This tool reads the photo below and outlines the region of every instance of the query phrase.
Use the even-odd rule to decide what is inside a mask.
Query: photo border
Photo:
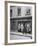
[[[10,1],[5,1],[5,45],[11,45],[22,44],[29,44],[36,43],[36,3],[28,2],[22,2]],[[35,23],[35,41],[33,42],[28,42],[16,43],[8,43],[8,29],[7,31],[8,27],[8,14],[7,16],[8,12],[7,9],[8,11],[8,3],[15,3],[26,4],[34,4],[35,6],[35,21],[34,19]]]

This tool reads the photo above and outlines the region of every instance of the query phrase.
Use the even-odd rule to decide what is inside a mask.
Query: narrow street
[[[15,32],[11,32],[10,35],[10,39],[12,40],[16,40],[23,39],[21,40],[26,39],[31,39],[33,37],[29,34],[24,34]]]

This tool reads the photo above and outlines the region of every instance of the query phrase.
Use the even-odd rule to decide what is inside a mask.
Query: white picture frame
[[[5,2],[5,44],[21,44],[21,43],[23,44],[23,43],[26,44],[26,43],[35,43],[36,42],[36,4],[35,3],[30,3],[30,2],[11,2],[11,1],[7,1]],[[17,32],[18,31],[18,29],[16,29],[16,27],[18,27],[18,26],[15,26],[15,25],[17,25],[17,23],[14,25],[13,23],[13,26],[11,25],[12,24],[11,22],[15,22],[16,21],[17,22],[18,21],[18,23],[20,23],[20,24],[18,24],[19,25],[21,24],[22,25],[23,23],[25,23],[23,26],[21,26],[21,31],[22,31],[22,29],[23,27],[25,28],[24,25],[32,24],[31,29],[33,30],[31,31],[32,33],[28,33],[27,31],[26,34],[25,33],[23,34],[21,32]],[[17,14],[17,10],[20,7],[21,8],[21,14],[19,10],[19,15]],[[10,14],[11,12],[10,12],[11,9],[16,9],[16,10],[13,10],[13,15],[12,16],[10,16],[11,14]],[[26,37],[23,36],[27,36],[27,40]],[[14,29],[16,29],[15,32]],[[27,21],[26,23],[25,21]],[[19,7],[17,8],[17,7]],[[26,8],[24,9],[24,8]],[[27,8],[29,8],[27,9]],[[16,21],[16,20],[18,20]],[[26,27],[27,28],[27,26]],[[23,35],[21,36],[21,35]],[[25,13],[24,13],[25,12]],[[17,16],[18,15],[18,16]],[[21,16],[20,16],[21,15]],[[22,24],[21,23],[22,23]],[[14,27],[13,27],[14,26]],[[20,26],[19,26],[20,27]],[[11,27],[12,27],[12,28]],[[15,28],[14,28],[15,27]],[[29,28],[30,29],[30,28]],[[25,29],[24,29],[25,30]],[[12,31],[11,31],[12,30]],[[16,30],[17,30],[17,31]],[[22,37],[22,38],[21,37]],[[24,39],[23,39],[24,38]]]

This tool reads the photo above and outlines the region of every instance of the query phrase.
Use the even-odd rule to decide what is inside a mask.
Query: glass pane
[[[12,17],[12,9],[10,9],[10,17]]]
[[[21,16],[21,8],[18,8],[18,16]]]
[[[11,22],[10,23],[11,29],[10,27],[11,31],[17,31],[17,26],[18,22],[14,20],[10,20]]]

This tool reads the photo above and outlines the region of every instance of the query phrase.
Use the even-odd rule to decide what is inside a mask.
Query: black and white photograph
[[[32,7],[26,6],[10,6],[10,40],[15,40],[19,39],[17,40],[22,39],[22,40],[25,39],[32,39],[32,15],[30,14],[32,14],[31,10],[32,12]]]
[[[7,15],[6,13],[7,17],[6,19],[7,25],[5,26],[7,26],[6,30],[7,28],[6,32],[6,36],[7,38],[6,39],[8,43],[13,44],[14,44],[18,43],[16,44],[21,43],[35,43],[35,31],[36,33],[35,24],[36,20],[35,19],[36,16],[35,11],[35,3],[31,3],[23,2],[25,3],[21,2],[8,2],[6,6],[7,6],[6,9],[7,7],[6,11]]]

